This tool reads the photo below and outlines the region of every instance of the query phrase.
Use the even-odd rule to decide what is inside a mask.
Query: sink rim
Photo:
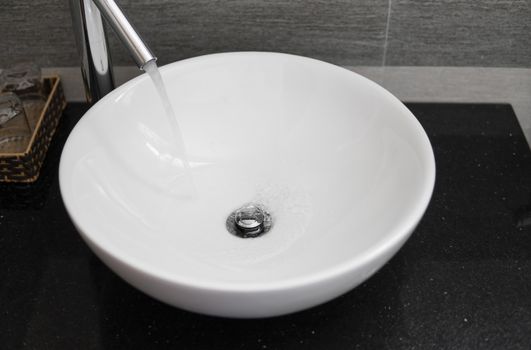
[[[312,61],[316,64],[325,65],[330,69],[341,70],[348,74],[356,75],[367,83],[381,92],[381,97],[386,99],[395,106],[410,115],[410,122],[416,133],[426,147],[422,147],[422,162],[426,169],[426,180],[423,185],[421,198],[417,200],[411,212],[387,233],[384,238],[377,241],[368,249],[339,264],[314,273],[308,273],[303,277],[287,278],[270,282],[210,282],[203,279],[197,280],[165,272],[121,251],[106,248],[105,244],[95,240],[84,232],[91,232],[79,222],[66,194],[65,163],[64,158],[69,144],[82,127],[86,120],[81,119],[69,136],[62,152],[59,169],[59,179],[61,194],[65,207],[77,230],[91,248],[96,248],[130,269],[167,283],[210,291],[237,293],[262,292],[277,291],[304,287],[334,279],[361,268],[391,252],[408,238],[422,217],[428,206],[432,195],[435,183],[435,160],[432,147],[422,126],[409,110],[398,99],[385,89],[374,82],[358,74],[347,69],[315,59],[294,55],[272,52],[245,52],[218,53],[200,56],[176,62],[160,67],[161,73],[173,67],[202,60],[207,60],[216,56],[243,55],[250,55],[266,57],[273,55],[284,55],[303,60]],[[144,73],[117,88],[103,98],[103,102],[117,97],[124,92],[135,87],[138,83],[149,78]],[[88,113],[95,107],[103,104],[96,104],[89,109]]]

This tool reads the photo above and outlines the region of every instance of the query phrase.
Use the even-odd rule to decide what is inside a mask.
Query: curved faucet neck
[[[113,90],[115,86],[112,68],[112,63],[102,19],[102,15],[117,34],[120,39],[131,55],[138,67],[142,69],[145,64],[157,59],[152,53],[118,6],[113,0],[71,0],[70,5],[74,30],[81,62],[81,68],[87,99],[90,103],[94,103]]]

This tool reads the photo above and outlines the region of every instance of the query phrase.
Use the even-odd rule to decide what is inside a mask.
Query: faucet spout
[[[133,27],[114,0],[93,0],[109,24],[117,34],[120,39],[129,51],[132,57],[139,68],[142,70],[145,64],[156,59],[156,58]]]
[[[97,101],[115,88],[110,54],[102,21],[102,15],[113,29],[130,53],[137,66],[141,69],[149,62],[157,60],[156,58],[132,26],[116,3],[112,0],[70,0],[70,5],[74,30],[81,62],[81,69],[86,93],[87,101],[92,103]]]

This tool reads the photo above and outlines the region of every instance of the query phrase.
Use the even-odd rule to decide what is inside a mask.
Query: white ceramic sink
[[[175,306],[200,313],[232,317],[265,317],[295,312],[327,301],[348,291],[368,278],[390,259],[409,237],[426,209],[434,186],[435,168],[432,150],[424,130],[406,107],[380,86],[352,72],[320,61],[291,55],[268,53],[232,53],[203,56],[163,66],[161,72],[180,123],[188,152],[195,192],[189,191],[180,156],[173,151],[170,129],[151,80],[145,74],[119,87],[91,108],[73,130],[64,149],[60,166],[61,192],[68,212],[84,240],[103,262],[132,285],[158,299]],[[259,202],[268,208],[273,218],[273,226],[267,234],[257,238],[241,238],[229,233],[225,226],[227,215],[247,202]]]

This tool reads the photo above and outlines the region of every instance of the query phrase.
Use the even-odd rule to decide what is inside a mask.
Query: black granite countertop
[[[394,258],[369,280],[349,293],[324,305],[292,315],[262,320],[233,320],[197,315],[162,304],[126,284],[98,260],[81,240],[66,213],[60,196],[57,176],[60,152],[68,134],[87,107],[81,104],[70,104],[66,110],[45,162],[40,180],[32,185],[0,184],[0,348],[5,349],[145,349],[159,347],[182,349],[442,349],[531,349],[531,154],[511,107],[507,105],[437,104],[409,103],[409,107],[422,123],[433,145],[437,167],[437,178],[433,198],[424,218],[410,239]]]

